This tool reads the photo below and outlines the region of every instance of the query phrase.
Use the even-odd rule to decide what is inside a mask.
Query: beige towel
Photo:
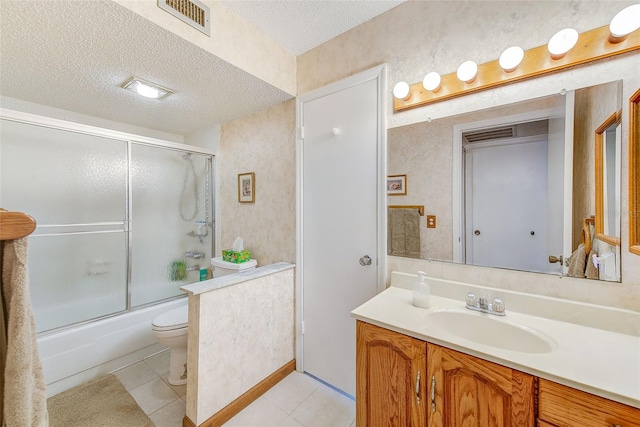
[[[46,394],[46,385],[37,347],[35,323],[32,310],[27,271],[27,237],[18,239],[2,242],[2,272],[1,277],[2,299],[2,308],[6,331],[6,347],[2,351],[5,361],[1,374],[3,380],[2,389],[2,427],[47,427],[48,421]]]
[[[405,257],[420,258],[421,251],[420,244],[420,217],[417,209],[388,208],[388,255]]]
[[[587,259],[586,264],[587,262],[585,273],[586,278],[598,280],[599,279],[599,275],[598,268],[594,265],[593,260],[594,255],[597,256],[597,255],[594,249],[592,248]]]
[[[568,276],[573,277],[585,278],[586,256],[586,249],[585,245],[581,243],[568,260]]]

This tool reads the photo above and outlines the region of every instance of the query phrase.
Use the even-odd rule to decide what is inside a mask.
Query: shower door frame
[[[165,149],[188,152],[200,155],[210,156],[211,161],[210,180],[211,204],[210,208],[212,233],[211,240],[211,255],[215,257],[216,243],[219,238],[219,231],[216,225],[216,208],[219,203],[216,176],[216,151],[207,148],[180,143],[89,125],[74,122],[0,107],[0,119],[21,123],[111,139],[126,143],[126,162],[127,166],[125,216],[124,224],[126,260],[126,309],[109,314],[54,328],[38,333],[38,336],[45,336],[49,334],[127,313],[158,304],[186,297],[186,295],[178,295],[132,307],[131,303],[132,255],[133,239],[131,227],[132,185],[131,153],[133,144],[145,145]]]

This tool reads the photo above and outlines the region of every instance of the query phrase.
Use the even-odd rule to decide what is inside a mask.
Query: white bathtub
[[[106,319],[99,320],[61,331],[44,334],[38,337],[38,346],[47,385],[47,395],[51,396],[75,386],[143,359],[166,348],[157,342],[151,330],[151,322],[156,316],[173,308],[187,304],[187,297],[133,311]]]

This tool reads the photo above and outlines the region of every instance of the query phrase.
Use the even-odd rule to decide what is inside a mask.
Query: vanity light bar
[[[621,41],[610,39],[610,29],[607,25],[579,34],[576,46],[559,59],[554,59],[550,56],[547,45],[540,46],[525,51],[523,59],[515,69],[506,71],[501,67],[498,60],[492,61],[478,65],[477,73],[474,79],[469,82],[463,82],[457,77],[456,72],[441,76],[441,81],[437,91],[426,90],[421,82],[410,85],[408,95],[402,99],[394,98],[394,111],[398,112],[453,98],[558,71],[578,65],[640,49],[640,31],[634,31]]]

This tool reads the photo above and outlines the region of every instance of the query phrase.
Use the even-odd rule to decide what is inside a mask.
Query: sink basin
[[[445,331],[460,338],[481,344],[511,351],[530,353],[545,353],[553,351],[557,345],[552,339],[533,329],[525,326],[510,322],[504,318],[493,318],[489,315],[455,310],[444,310],[428,313],[426,326],[439,330]]]

